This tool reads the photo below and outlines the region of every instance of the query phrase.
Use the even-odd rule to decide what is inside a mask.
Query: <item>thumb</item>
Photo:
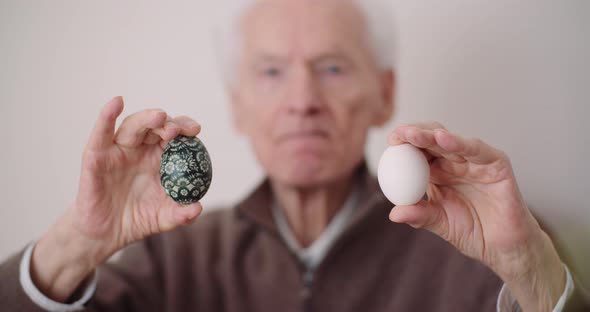
[[[415,228],[426,229],[443,238],[446,239],[448,230],[448,221],[444,209],[439,205],[431,201],[421,200],[420,202],[414,205],[396,206],[392,209],[389,215],[389,219],[393,222],[398,223],[405,223]]]
[[[182,205],[173,201],[171,198],[169,203],[164,207],[160,209],[159,214],[160,215],[158,224],[161,232],[169,231],[181,225],[186,225],[191,223],[199,216],[203,209],[200,203],[198,202],[187,205]]]
[[[117,96],[104,105],[92,131],[87,146],[91,149],[99,149],[108,147],[113,144],[114,136],[114,132],[116,121],[124,109],[123,97]]]

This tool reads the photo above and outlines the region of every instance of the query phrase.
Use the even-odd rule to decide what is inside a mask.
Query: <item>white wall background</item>
[[[203,125],[202,137],[212,155],[215,174],[212,187],[203,202],[206,208],[234,202],[246,194],[262,176],[245,140],[233,134],[227,102],[216,65],[210,29],[211,9],[225,4],[200,1],[44,1],[0,0],[0,133],[1,137],[0,170],[0,260],[20,249],[26,243],[40,236],[73,199],[77,190],[81,151],[100,108],[111,96],[124,95],[126,102],[125,115],[145,108],[160,107],[175,115],[182,114],[191,116]],[[452,130],[467,136],[478,136],[504,150],[511,156],[522,190],[538,215],[554,228],[574,256],[576,267],[586,281],[590,281],[590,210],[588,202],[590,167],[590,125],[588,121],[590,96],[590,1],[523,0],[519,1],[473,1],[469,0],[417,1],[396,1],[396,13],[399,26],[399,56],[397,112],[389,127],[373,133],[368,148],[368,159],[373,168],[385,144],[386,133],[398,122],[421,120],[439,120]]]

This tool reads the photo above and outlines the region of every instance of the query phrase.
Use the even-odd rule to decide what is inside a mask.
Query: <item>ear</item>
[[[374,126],[380,127],[387,123],[393,115],[394,107],[395,81],[395,75],[393,69],[389,69],[382,72],[379,78],[381,94],[380,102],[381,106],[377,108],[376,114],[374,122]]]

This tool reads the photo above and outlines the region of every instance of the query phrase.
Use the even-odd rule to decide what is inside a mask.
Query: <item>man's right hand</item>
[[[57,301],[65,301],[94,269],[114,253],[129,244],[153,234],[168,231],[180,225],[192,222],[200,213],[203,207],[198,203],[183,206],[170,199],[160,184],[159,166],[163,150],[167,143],[178,135],[195,136],[200,132],[200,125],[188,117],[171,118],[162,110],[144,110],[128,116],[115,133],[115,124],[124,107],[122,97],[116,97],[105,105],[97,121],[83,154],[78,194],[71,207],[36,244],[31,261],[31,275],[37,287],[47,296]]]

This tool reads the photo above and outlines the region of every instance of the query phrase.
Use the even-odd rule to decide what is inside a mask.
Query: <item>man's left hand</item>
[[[551,311],[565,289],[565,269],[549,237],[541,228],[529,210],[518,187],[510,161],[506,154],[478,139],[461,137],[448,131],[438,122],[401,125],[396,128],[389,137],[389,144],[394,145],[409,143],[423,150],[430,164],[430,180],[427,192],[428,198],[414,205],[394,207],[390,214],[391,221],[429,230],[449,242],[466,255],[482,262],[496,272],[512,292],[524,311]]]

